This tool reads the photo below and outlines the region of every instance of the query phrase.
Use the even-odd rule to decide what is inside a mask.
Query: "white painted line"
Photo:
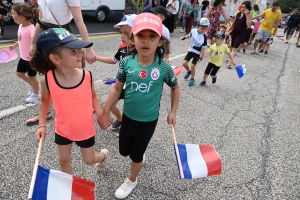
[[[39,104],[28,104],[24,105],[20,105],[4,110],[0,111],[0,119],[2,119],[7,116],[14,114],[14,113],[22,111],[30,107],[32,107],[37,105]],[[170,60],[174,60],[184,56],[187,54],[180,54],[170,58]],[[94,85],[96,85],[100,84],[104,82],[103,80],[96,80],[98,81],[94,81]],[[103,97],[102,98],[103,100]]]

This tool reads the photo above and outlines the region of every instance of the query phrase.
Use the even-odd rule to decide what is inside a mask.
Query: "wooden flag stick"
[[[175,152],[176,154],[179,167],[179,170],[181,179],[184,179],[184,176],[182,166],[180,157],[177,144],[176,137],[175,133],[174,128],[175,127],[171,126],[172,132],[173,142],[174,140]]]
[[[36,178],[38,166],[39,165],[39,161],[41,153],[41,152],[43,141],[44,140],[40,139],[39,144],[38,150],[35,162],[32,178],[30,188],[28,195],[28,199],[32,199],[33,192]]]

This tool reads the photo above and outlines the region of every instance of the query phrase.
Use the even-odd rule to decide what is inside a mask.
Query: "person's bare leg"
[[[38,94],[39,92],[39,83],[36,77],[37,76],[28,76],[28,78],[31,83],[30,84],[32,87],[35,94]]]
[[[137,163],[132,161],[131,166],[129,177],[128,177],[130,181],[135,182],[136,182],[136,179],[138,175],[142,168],[143,164],[143,162]]]
[[[182,63],[183,67],[188,71],[186,72],[191,72],[191,71],[188,65],[188,61],[186,60],[185,59]]]
[[[70,174],[72,174],[71,158],[71,154],[72,144],[68,144],[70,145],[57,145],[58,158],[61,171]]]
[[[195,73],[195,67],[196,65],[195,64],[191,64],[191,79],[194,79]]]
[[[203,81],[205,81],[206,82],[208,75],[204,73],[203,77]]]
[[[113,107],[111,109],[111,111],[116,117],[119,122],[122,122],[122,114],[120,110],[117,106],[117,104],[113,105]]]
[[[259,51],[263,49],[265,45],[265,42],[262,42],[262,40],[259,46]]]
[[[252,53],[257,53],[257,47],[259,42],[260,41],[256,39],[254,43],[254,49]]]

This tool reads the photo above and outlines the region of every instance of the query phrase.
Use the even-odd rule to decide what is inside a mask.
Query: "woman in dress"
[[[211,45],[214,43],[213,40],[215,34],[218,30],[220,24],[220,20],[219,19],[221,15],[222,13],[222,15],[226,21],[226,23],[228,23],[230,22],[228,17],[227,16],[223,7],[226,7],[225,0],[215,0],[213,4],[209,9],[205,16],[206,19],[207,17],[210,21],[210,27],[209,27],[207,32],[208,40],[210,40]]]

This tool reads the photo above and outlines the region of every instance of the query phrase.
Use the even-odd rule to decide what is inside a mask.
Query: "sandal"
[[[26,122],[27,127],[28,126],[35,125],[39,123],[39,119],[35,120],[37,121],[32,121]],[[47,120],[51,119],[52,117],[51,113],[49,111],[47,114]]]
[[[254,51],[254,52],[249,53],[252,55],[260,55],[258,53]]]
[[[232,64],[228,65],[228,69],[231,69],[231,65]]]
[[[228,64],[229,60],[226,60],[225,63]]]

